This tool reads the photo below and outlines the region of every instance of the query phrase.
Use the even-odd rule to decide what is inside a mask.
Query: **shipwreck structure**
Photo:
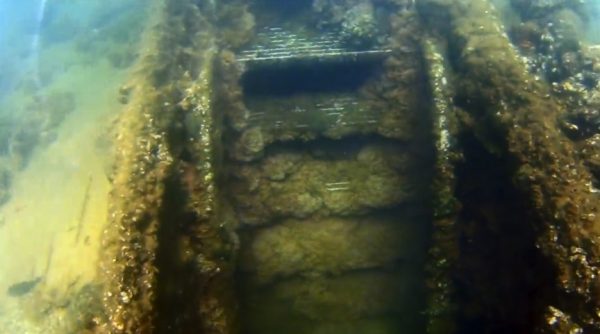
[[[514,0],[500,10],[487,0],[302,0],[287,2],[271,0],[157,0],[135,73],[121,91],[124,106],[115,135],[116,156],[112,180],[110,221],[104,234],[102,307],[82,323],[82,331],[105,333],[600,333],[600,223],[598,178],[600,174],[600,48],[587,44],[580,30],[585,25],[586,9],[578,0],[546,1]]]

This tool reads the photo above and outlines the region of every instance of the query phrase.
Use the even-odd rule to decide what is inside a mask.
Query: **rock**
[[[371,46],[376,40],[378,33],[377,25],[375,18],[373,5],[369,2],[362,2],[352,7],[345,13],[344,18],[341,24],[341,34],[342,38],[349,47],[360,49]]]
[[[244,131],[241,135],[239,141],[235,143],[234,152],[236,159],[243,161],[249,161],[261,156],[264,148],[265,144],[262,131],[260,127],[253,127]]]
[[[270,180],[275,181],[281,181],[283,180],[298,169],[302,161],[302,156],[298,154],[288,153],[285,153],[271,156],[266,159],[262,169],[264,173]]]

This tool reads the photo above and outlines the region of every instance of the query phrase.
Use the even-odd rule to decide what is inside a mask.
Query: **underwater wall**
[[[568,17],[586,22],[585,11],[574,2],[540,3],[514,0],[499,14],[490,2],[428,0],[415,3],[398,1],[299,2],[293,10],[267,1],[204,3],[166,1],[154,40],[154,54],[146,58],[138,83],[127,86],[128,110],[121,118],[139,125],[125,125],[122,156],[113,185],[114,213],[118,234],[108,282],[122,282],[107,291],[108,326],[114,332],[187,332],[197,327],[208,333],[342,333],[591,332],[598,330],[595,161],[595,97],[598,58]],[[360,19],[352,21],[353,12],[360,11]],[[507,11],[517,16],[506,20]]]

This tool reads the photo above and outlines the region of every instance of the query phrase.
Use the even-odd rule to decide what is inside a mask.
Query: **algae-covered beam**
[[[180,163],[181,183],[185,196],[185,205],[183,209],[191,218],[189,225],[189,234],[185,233],[180,238],[189,239],[188,251],[193,254],[192,269],[188,271],[192,304],[197,306],[196,313],[199,323],[191,325],[204,333],[227,334],[236,332],[237,321],[235,312],[236,306],[234,295],[233,275],[237,248],[237,238],[233,230],[234,220],[228,207],[224,205],[217,184],[222,157],[221,131],[222,116],[213,110],[214,80],[213,67],[217,53],[217,48],[214,31],[208,25],[196,42],[196,47],[200,61],[197,69],[198,73],[186,90],[183,99],[179,104],[183,112],[185,144],[181,146],[189,155]]]
[[[422,43],[422,47],[426,63],[431,101],[431,113],[433,124],[432,130],[435,141],[436,158],[435,163],[435,174],[433,179],[432,188],[434,194],[433,209],[433,218],[432,245],[429,251],[429,262],[427,266],[428,278],[427,284],[429,292],[427,333],[457,333],[458,327],[456,289],[453,277],[457,269],[459,258],[459,247],[458,216],[460,209],[460,204],[455,195],[456,178],[455,173],[455,165],[461,156],[455,141],[456,121],[452,101],[451,89],[449,84],[445,59],[435,40],[427,37]]]
[[[146,32],[143,43],[146,50],[139,60],[138,69],[130,84],[134,89],[128,105],[120,116],[115,142],[116,154],[110,199],[109,224],[104,232],[101,269],[105,280],[104,306],[107,319],[106,323],[101,324],[99,332],[116,333],[152,333],[156,314],[154,305],[157,270],[155,264],[157,243],[156,236],[158,225],[158,210],[161,206],[164,190],[162,181],[169,172],[172,160],[166,147],[164,132],[158,124],[158,118],[163,102],[159,90],[149,76],[155,72],[145,72],[156,66],[157,59],[161,54],[161,38],[155,33]],[[156,1],[152,16],[153,24],[164,25],[167,19],[166,6],[162,1]],[[126,86],[123,91],[131,89]]]
[[[600,311],[599,250],[600,221],[597,192],[592,185],[592,176],[577,156],[574,145],[560,132],[556,118],[563,112],[561,103],[550,96],[548,87],[528,73],[526,67],[508,39],[492,5],[486,0],[424,0],[419,2],[419,10],[431,29],[447,38],[452,57],[451,62],[461,81],[458,99],[474,120],[488,148],[505,157],[506,164],[511,168],[515,184],[530,200],[530,205],[540,222],[534,227],[538,234],[536,245],[545,255],[555,270],[555,277],[547,278],[551,283],[546,295],[540,296],[536,303],[541,310],[537,317],[535,330],[546,333],[593,332],[600,330]]]
[[[136,70],[122,92],[129,94],[127,105],[119,117],[115,143],[117,154],[110,197],[110,220],[104,236],[103,262],[100,267],[104,274],[104,301],[105,321],[99,321],[98,333],[142,333],[167,332],[174,333],[196,331],[204,333],[231,333],[230,318],[221,301],[229,300],[223,291],[232,291],[227,278],[231,273],[222,262],[232,260],[222,252],[222,227],[216,215],[215,159],[219,156],[213,151],[215,130],[211,108],[211,70],[215,48],[211,19],[214,15],[212,3],[187,0],[157,0],[153,17],[148,26]]]

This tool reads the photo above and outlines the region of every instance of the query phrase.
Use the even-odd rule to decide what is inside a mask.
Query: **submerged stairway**
[[[249,46],[237,52],[234,61],[223,66],[228,90],[221,97],[228,124],[225,137],[227,145],[228,193],[239,223],[240,251],[237,277],[241,307],[242,325],[245,333],[393,333],[404,331],[417,332],[423,328],[424,290],[424,267],[429,222],[427,196],[431,165],[424,127],[426,113],[419,113],[417,63],[399,59],[406,55],[392,49],[392,43],[359,49],[346,47],[336,32],[292,31],[277,27],[266,27],[259,31]]]

